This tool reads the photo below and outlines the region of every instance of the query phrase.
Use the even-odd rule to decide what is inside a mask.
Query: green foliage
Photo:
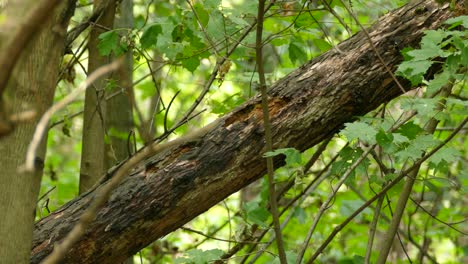
[[[466,30],[459,31],[453,29],[457,26],[462,26],[467,28],[468,20],[468,16],[462,16],[447,20],[446,24],[450,25],[448,29],[430,30],[426,31],[424,36],[421,41],[421,47],[418,49],[405,49],[403,53],[406,59],[398,68],[397,75],[404,77],[410,80],[413,85],[421,84],[424,80],[424,75],[433,64],[440,63],[441,58],[447,60],[443,67],[443,72],[436,76],[435,83],[428,86],[429,92],[433,93],[451,78],[456,78],[458,68],[465,68],[468,63],[468,47],[466,41],[468,36]]]
[[[120,56],[128,50],[128,44],[124,41],[120,41],[122,40],[117,31],[116,30],[112,30],[103,33],[99,35],[100,42],[99,42],[98,46],[99,54],[102,56],[107,56],[111,54],[112,52],[116,56]]]
[[[144,31],[141,37],[140,42],[142,48],[145,49],[152,48],[150,47],[156,46],[158,38],[158,35],[162,33],[163,31],[162,26],[159,24],[152,24]]]
[[[280,155],[285,155],[286,159],[285,158],[286,166],[288,166],[292,167],[303,164],[302,163],[302,159],[301,154],[297,149],[291,148],[285,148],[281,149],[277,149],[270,152],[266,152],[263,156],[264,157],[274,157]]]
[[[185,253],[185,258],[179,258],[175,259],[174,263],[179,264],[207,264],[219,258],[224,252],[221,250],[217,249],[213,249],[204,251],[199,249],[193,249],[186,252]]]
[[[266,209],[266,207],[261,205],[257,202],[252,201],[245,204],[243,208],[245,212],[246,220],[251,223],[256,224],[264,228],[268,227],[267,220],[268,220],[270,216],[270,212]]]
[[[369,125],[365,123],[361,122],[356,122],[354,123],[347,123],[345,124],[346,128],[345,129],[341,131],[341,134],[345,136],[348,140],[348,141],[352,141],[356,139],[359,139],[367,143],[371,144],[375,143],[375,138],[377,134],[378,133],[376,129]]]

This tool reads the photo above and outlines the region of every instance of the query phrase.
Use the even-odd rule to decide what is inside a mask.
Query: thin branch
[[[418,202],[412,198],[410,196],[410,199],[415,205],[421,209],[432,218],[444,225],[465,236],[468,236],[468,233],[458,229],[454,227],[454,225],[462,223],[468,221],[468,219],[464,219],[460,221],[454,222],[446,222],[437,217],[437,216],[429,211],[425,208]]]
[[[65,47],[68,48],[81,34],[84,31],[91,25],[98,21],[106,9],[110,2],[111,1],[105,1],[100,3],[102,3],[102,4],[94,9],[92,14],[86,20],[82,22],[72,29],[67,33],[67,37],[65,43]]]
[[[280,217],[290,208],[302,197],[302,199],[299,204],[302,204],[306,198],[310,196],[313,191],[315,191],[318,186],[327,178],[328,178],[329,174],[325,174],[336,160],[340,156],[337,153],[316,176],[302,191],[289,201],[287,205],[285,205],[283,209],[280,213]],[[280,191],[277,193],[284,193],[288,190],[294,186],[294,180],[292,180]],[[258,240],[262,239],[266,235],[268,230],[264,230],[260,235],[255,238]],[[327,140],[326,139],[318,149],[324,148]],[[251,228],[250,233],[256,233],[256,228]],[[304,175],[308,171],[307,164],[304,168]],[[253,245],[247,252],[253,252],[254,248]],[[237,252],[230,252],[231,256]],[[243,260],[241,263],[245,262],[247,260]],[[314,160],[314,157],[310,158]],[[344,147],[348,146],[346,144]],[[278,199],[279,202],[279,196]]]
[[[265,0],[259,0],[257,19],[256,42],[256,61],[259,77],[261,96],[261,102],[263,113],[263,119],[265,132],[266,150],[267,152],[271,152],[273,148],[271,129],[271,124],[269,115],[267,90],[263,58],[263,44],[262,40],[263,34],[263,27],[265,8]],[[286,254],[285,252],[281,230],[281,224],[280,224],[275,186],[273,158],[272,156],[266,157],[267,167],[267,174],[269,194],[269,200],[273,222],[276,242],[280,261],[281,264],[287,264]]]
[[[364,263],[369,264],[372,252],[373,244],[379,218],[380,218],[382,205],[384,200],[385,196],[381,196],[378,200],[376,205],[372,222],[370,225],[369,229],[368,238]]]
[[[220,56],[218,51],[216,48],[216,46],[206,31],[202,24],[197,12],[196,11],[192,4],[190,0],[186,0],[186,1],[193,13],[195,17],[199,27],[207,41],[209,43],[213,50],[217,58],[218,57]]]
[[[323,0],[321,1],[325,7],[339,22],[346,30],[348,32],[349,36],[353,36],[352,31],[349,27],[344,21],[336,12],[330,5],[326,0]]]
[[[321,217],[329,207],[330,203],[334,198],[341,186],[351,174],[354,170],[367,156],[375,146],[374,145],[361,154],[361,155],[346,171],[342,176],[338,182],[334,187],[332,193],[328,197],[326,201],[322,204],[319,210],[314,219],[313,223],[308,232],[306,238],[305,238],[300,251],[296,260],[296,263],[300,264],[301,263],[310,240],[317,225]]]
[[[219,241],[231,243],[231,242],[235,243],[239,243],[256,244],[265,244],[265,242],[244,241],[239,241],[226,239],[218,238],[208,234],[206,234],[200,231],[185,227],[181,227],[182,230],[198,234],[207,238]]]

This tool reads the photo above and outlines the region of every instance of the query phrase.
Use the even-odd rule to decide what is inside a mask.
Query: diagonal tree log
[[[185,143],[155,156],[135,168],[122,184],[116,189],[105,207],[101,210],[85,235],[67,254],[65,263],[117,263],[122,261],[155,240],[173,231],[235,192],[261,177],[266,172],[266,163],[262,157],[264,150],[262,115],[259,97],[255,97],[225,116],[200,140]],[[373,52],[366,36],[361,32],[337,46],[342,53],[334,49],[310,61],[274,84],[269,91],[269,103],[275,148],[292,147],[304,151],[336,132],[347,122],[374,109],[402,93]],[[418,45],[424,30],[438,28],[444,20],[453,15],[448,6],[439,6],[433,1],[421,1],[391,12],[381,18],[368,30],[373,42],[389,68],[394,70],[402,60],[400,50],[404,47]],[[80,196],[36,224],[31,261],[37,263],[51,252],[54,244],[64,238],[99,191],[99,187]],[[400,79],[404,89],[411,89],[410,84]],[[281,165],[282,159],[276,159],[274,164]]]

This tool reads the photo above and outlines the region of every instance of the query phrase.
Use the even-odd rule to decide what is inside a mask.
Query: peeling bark
[[[86,234],[66,256],[66,263],[116,263],[124,260],[153,241],[173,231],[263,175],[266,170],[266,163],[262,157],[264,151],[262,114],[259,97],[255,97],[225,116],[219,124],[199,141],[186,143],[156,156],[137,166],[122,184],[116,189],[105,207],[100,212]],[[302,151],[308,149],[339,130],[347,122],[370,111],[401,94],[399,89],[374,54],[365,35],[358,33],[338,46],[342,53],[332,50],[312,60],[274,84],[269,91],[271,118],[275,148],[293,147]],[[385,15],[368,30],[373,42],[390,69],[394,70],[402,60],[400,50],[407,46],[416,46],[423,34],[423,30],[437,28],[452,14],[447,6],[440,7],[433,1],[422,1],[417,4],[401,8]],[[37,263],[52,251],[53,245],[64,237],[98,192],[99,188],[82,195],[37,223],[31,262]],[[399,80],[406,89],[411,89],[409,83]],[[281,165],[282,159],[275,159],[275,165]]]

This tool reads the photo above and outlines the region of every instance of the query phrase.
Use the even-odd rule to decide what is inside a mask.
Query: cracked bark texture
[[[260,99],[258,95],[222,118],[221,122],[199,141],[186,143],[153,157],[135,168],[119,187],[114,192],[107,204],[99,213],[84,237],[68,252],[65,263],[116,263],[124,260],[155,240],[173,231],[226,198],[264,175],[266,168],[266,163],[262,156],[264,145]],[[377,58],[364,34],[359,33],[337,46],[343,53],[333,49],[305,64],[274,84],[269,91],[269,103],[275,148],[292,147],[302,151],[308,149],[339,130],[345,122],[350,122],[357,116],[363,115],[402,93]],[[443,21],[453,15],[448,6],[439,6],[433,1],[421,1],[388,13],[380,19],[368,30],[373,41],[389,68],[394,70],[402,60],[400,49],[409,46],[416,47],[425,30],[441,27]],[[53,245],[61,240],[71,229],[92,199],[99,191],[99,187],[78,197],[36,224],[31,262],[37,263],[52,251]],[[399,80],[407,90],[411,89],[409,83]],[[277,167],[283,163],[280,157],[274,160]]]

